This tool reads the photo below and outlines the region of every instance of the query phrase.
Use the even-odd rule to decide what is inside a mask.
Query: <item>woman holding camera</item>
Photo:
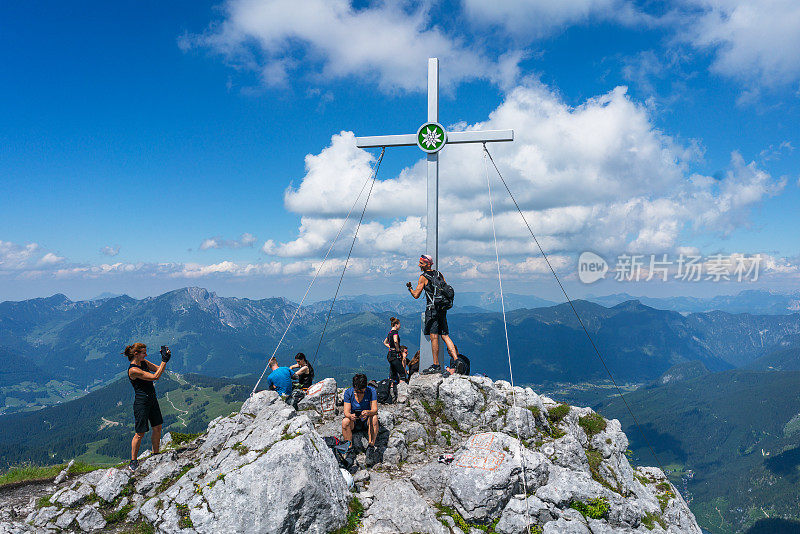
[[[141,441],[148,429],[148,422],[152,429],[151,442],[154,455],[159,452],[163,419],[157,399],[153,382],[159,379],[165,369],[166,364],[172,356],[168,347],[162,345],[161,352],[161,364],[157,366],[146,360],[147,354],[146,344],[140,343],[135,343],[125,348],[124,355],[129,359],[128,377],[135,392],[133,407],[135,423],[135,433],[131,443],[131,459],[129,467],[134,472],[138,467],[138,453]]]

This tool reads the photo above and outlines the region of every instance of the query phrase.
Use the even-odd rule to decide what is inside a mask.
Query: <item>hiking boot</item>
[[[436,364],[432,365],[428,368],[422,371],[421,374],[428,375],[433,374],[437,374],[441,373],[441,369],[440,365],[434,365]]]
[[[366,455],[365,465],[367,468],[371,467],[377,463],[377,452],[375,446],[371,444],[369,444],[366,450],[365,457]]]
[[[128,467],[131,471],[135,473],[139,466],[139,464],[138,460],[131,460],[128,466]]]

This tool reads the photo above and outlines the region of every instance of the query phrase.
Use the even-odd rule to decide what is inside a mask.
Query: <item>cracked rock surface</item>
[[[415,375],[408,386],[398,387],[398,403],[379,406],[378,464],[366,470],[363,449],[366,436],[354,435],[360,468],[349,486],[323,436],[341,436],[339,391],[332,378],[321,381],[316,395],[292,409],[273,392],[259,392],[247,400],[238,413],[211,421],[206,432],[189,443],[171,444],[162,453],[145,458],[134,476],[126,469],[103,469],[72,478],[63,473],[54,482],[0,491],[0,534],[22,532],[121,532],[137,523],[147,523],[157,532],[330,533],[346,525],[349,516],[359,534],[412,533],[458,534],[480,531],[513,534],[530,532],[595,534],[634,533],[702,534],[697,522],[677,490],[657,467],[631,467],[625,454],[629,443],[617,420],[605,420],[590,409],[561,405],[530,390],[482,377]]]

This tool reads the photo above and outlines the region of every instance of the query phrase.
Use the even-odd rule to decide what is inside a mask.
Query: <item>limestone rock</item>
[[[131,474],[130,470],[126,468],[120,469],[113,468],[105,471],[104,475],[97,484],[95,488],[95,493],[102,499],[107,502],[113,501],[121,492],[130,479]]]
[[[432,534],[449,534],[448,530],[437,519],[434,511],[426,502],[409,481],[405,480],[393,480],[383,484],[374,492],[375,500],[365,515],[359,532],[366,534],[412,533],[421,532]]]
[[[95,507],[91,506],[87,506],[80,511],[75,519],[75,520],[82,531],[86,532],[90,532],[102,529],[106,526],[106,521]]]
[[[337,384],[334,378],[325,378],[325,379],[312,385],[308,390],[305,397],[298,402],[298,410],[315,410],[320,416],[327,417],[332,417],[335,415],[337,388]]]

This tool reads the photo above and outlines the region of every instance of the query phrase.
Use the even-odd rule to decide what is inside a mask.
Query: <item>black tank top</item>
[[[386,341],[389,345],[390,350],[396,350],[393,337],[397,334],[397,345],[399,346],[400,344],[399,331],[395,330],[390,330],[388,334],[387,333]]]
[[[135,391],[135,397],[138,398],[151,397],[155,398],[156,394],[153,382],[137,378],[133,380],[130,375],[130,368],[139,368],[146,372],[150,372],[145,362],[143,362],[138,366],[131,363],[128,370],[128,377]]]
[[[309,372],[302,375],[298,378],[299,386],[303,389],[308,389],[313,383],[314,375],[314,371],[310,364],[307,364]]]

